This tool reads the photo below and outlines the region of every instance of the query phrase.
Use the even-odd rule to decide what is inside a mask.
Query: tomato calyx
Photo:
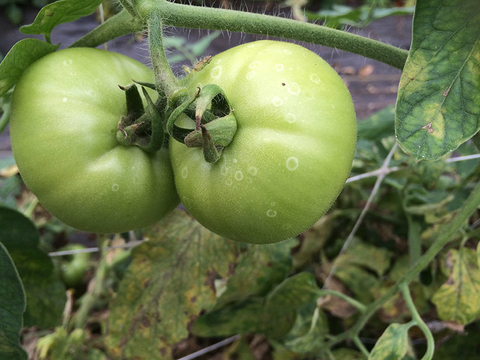
[[[188,147],[199,147],[203,149],[204,159],[210,163],[215,163],[220,159],[222,150],[231,143],[236,132],[237,128],[237,122],[226,96],[224,92],[218,85],[213,84],[209,84],[199,89],[193,96],[181,99],[178,106],[173,110],[168,119],[166,128],[168,133],[178,141],[183,143]],[[186,115],[195,122],[195,128],[193,131],[178,126],[174,123],[183,115]]]
[[[125,91],[127,108],[127,114],[121,117],[118,126],[118,130],[116,136],[118,142],[123,145],[128,146],[137,146],[147,152],[154,152],[160,150],[164,142],[165,137],[164,132],[162,119],[145,88],[148,84],[142,84],[142,92],[148,104],[145,109],[136,84],[130,84],[124,87],[118,86]]]

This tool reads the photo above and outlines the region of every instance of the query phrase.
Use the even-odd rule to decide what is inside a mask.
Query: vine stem
[[[160,0],[154,3],[154,11],[158,11],[163,20],[164,25],[190,28],[228,31],[245,33],[275,37],[312,43],[346,51],[379,61],[402,70],[408,55],[408,51],[374,40],[347,32],[318,25],[275,16],[224,9],[187,5]],[[144,26],[138,17],[132,17],[125,9],[96,28],[73,44],[72,47],[95,47],[120,36],[143,30]]]
[[[148,35],[150,54],[155,75],[155,82],[156,88],[159,94],[164,94],[168,97],[172,95],[177,90],[180,88],[178,80],[173,73],[167,59],[163,42],[163,31],[162,14],[156,9],[151,13],[150,13],[147,20],[149,37]]]
[[[338,291],[332,290],[327,290],[321,290],[318,292],[319,298],[317,302],[324,296],[328,295],[332,295],[344,300],[361,312],[365,312],[367,308],[364,304],[352,298],[345,294]]]
[[[84,36],[73,43],[68,47],[96,47],[116,38],[122,36],[144,30],[145,26],[142,20],[129,14],[126,10],[119,11],[119,13],[108,19]]]
[[[81,304],[74,317],[75,321],[74,322],[75,328],[83,328],[86,322],[89,313],[98,301],[104,289],[105,285],[105,280],[107,276],[108,268],[105,251],[101,256],[98,266],[95,272],[95,277],[93,280],[93,285],[91,289],[84,295],[83,296]],[[99,240],[100,248],[105,247],[109,240],[102,236]]]
[[[435,257],[465,223],[473,212],[475,211],[480,203],[480,181],[475,187],[465,202],[463,206],[458,212],[449,224],[446,224],[439,229],[437,238],[430,247],[409,269],[396,284],[391,287],[383,296],[368,306],[366,310],[359,318],[353,327],[330,340],[326,345],[332,346],[344,340],[357,336],[366,323],[388,300],[399,292],[401,284],[407,286]]]
[[[427,349],[424,355],[421,360],[430,360],[433,358],[435,347],[435,342],[432,334],[430,330],[423,320],[420,316],[416,308],[412,298],[407,284],[402,282],[399,286],[403,296],[406,304],[410,311],[413,319],[415,323],[422,331],[425,335],[427,340]]]

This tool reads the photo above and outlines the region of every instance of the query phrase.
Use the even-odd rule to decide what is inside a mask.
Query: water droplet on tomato
[[[277,211],[270,209],[266,212],[266,215],[271,218],[276,217],[277,213]]]
[[[297,83],[293,82],[292,82],[287,85],[287,88],[290,94],[295,95],[301,94],[300,93],[301,91],[299,85]]]
[[[286,166],[289,171],[294,171],[298,168],[299,164],[298,159],[294,157],[289,157],[286,161]]]
[[[210,76],[215,79],[221,78],[220,77],[222,73],[222,67],[219,65],[215,67],[210,71]]]
[[[242,181],[244,177],[243,173],[242,171],[238,171],[234,174],[236,175],[234,176],[237,181]]]
[[[278,107],[282,106],[284,101],[280,97],[276,97],[272,99],[272,104],[276,107]]]
[[[284,118],[288,123],[292,123],[292,124],[296,122],[296,115],[291,113],[287,113]]]

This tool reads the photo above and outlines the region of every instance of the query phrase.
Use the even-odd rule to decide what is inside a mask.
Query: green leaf
[[[24,34],[32,34],[45,35],[46,40],[50,43],[50,34],[55,27],[60,24],[74,21],[80,18],[92,14],[104,0],[85,0],[81,1],[75,0],[60,0],[43,7],[40,11],[32,24],[20,27],[20,31]]]
[[[399,144],[404,151],[417,159],[435,160],[452,151],[475,134],[480,127],[480,7],[477,0],[454,0],[442,3],[436,0],[426,0],[417,2],[414,20],[412,44],[400,83],[396,108],[396,133]]]
[[[444,266],[450,272],[448,280],[442,285],[432,297],[432,301],[435,305],[440,319],[447,321],[452,321],[464,325],[469,323],[479,318],[480,312],[480,271],[477,259],[477,255],[474,250],[463,247],[459,250],[451,249],[447,254],[444,260]]]
[[[349,6],[339,5],[333,5],[332,9],[319,11],[318,13],[314,13],[306,11],[305,14],[308,20],[312,22],[325,21],[325,26],[333,27],[337,27],[340,25],[348,25],[358,27],[363,27],[369,24],[371,21],[390,16],[397,15],[408,15],[413,13],[414,7],[377,8],[371,11],[371,5],[366,5],[355,8]]]
[[[376,343],[368,359],[371,360],[400,360],[404,358],[407,353],[409,346],[408,331],[412,325],[410,324],[400,324],[394,323],[389,325],[382,335]]]
[[[285,314],[282,314],[281,322],[276,322],[274,327],[269,313],[265,312],[264,299],[256,297],[237,302],[212,311],[199,317],[192,328],[192,333],[197,336],[204,337],[218,337],[249,333],[264,334],[270,335],[271,331],[277,331],[280,326],[283,330],[286,326],[285,333],[292,326],[294,318],[291,314],[287,315],[287,321],[285,321]]]
[[[333,351],[332,350],[333,359],[336,360],[366,360],[366,357],[360,352],[352,349],[346,348],[340,348]]]
[[[267,309],[284,309],[290,309],[294,310],[302,306],[307,303],[314,302],[319,295],[320,290],[317,285],[315,279],[311,273],[306,272],[302,272],[285,280],[270,293],[267,298]]]
[[[20,338],[19,334],[23,324],[23,314],[25,310],[25,296],[19,275],[12,260],[9,255],[7,250],[0,241],[0,335],[0,358],[12,360],[25,360],[29,357],[27,353],[20,344]]]
[[[259,333],[264,334],[271,338],[279,338],[287,334],[294,323],[297,316],[297,311],[306,304],[314,304],[319,290],[312,275],[308,273],[301,273],[284,281],[278,286],[265,298],[253,297],[218,308],[203,315],[198,319],[193,328],[194,335],[205,337],[227,336],[239,333]]]
[[[158,358],[160,353],[162,359],[171,359],[172,346],[188,336],[190,329],[201,312],[210,310],[215,303],[217,295],[215,283],[228,275],[235,267],[239,251],[239,244],[222,238],[204,228],[184,212],[177,210],[156,225],[144,230],[144,235],[150,240],[137,247],[132,253],[133,259],[120,285],[117,295],[110,305],[110,312],[106,344],[112,357],[116,359],[120,358],[151,359]]]
[[[293,267],[296,269],[300,268],[309,264],[318,253],[324,246],[331,234],[333,229],[333,225],[337,218],[341,216],[342,212],[338,210],[333,210],[323,216],[311,227],[303,233],[304,236],[299,247],[297,247],[292,255],[293,261]]]
[[[284,337],[282,341],[287,348],[297,353],[305,353],[318,352],[324,348],[324,337],[328,332],[328,323],[325,315],[321,309],[317,306],[317,299],[320,291],[312,274],[303,272],[287,279],[281,284],[267,297],[266,310],[270,315],[270,320],[271,324],[279,324],[283,322],[283,317],[290,313],[295,315],[295,322],[290,326],[290,330]],[[281,332],[277,332],[277,336],[281,335]]]
[[[380,248],[358,240],[350,246],[346,252],[337,258],[337,266],[357,265],[373,270],[380,278],[390,266],[390,254],[388,250],[384,248]]]
[[[312,353],[321,353],[325,348],[325,337],[329,331],[328,322],[326,316],[321,309],[317,307],[315,302],[311,302],[306,304],[299,309],[296,321],[291,330],[283,340],[284,343],[287,348],[297,353],[305,354]]]
[[[26,292],[27,306],[24,316],[24,326],[37,326],[43,328],[57,326],[60,322],[66,300],[65,287],[55,272],[52,261],[48,254],[38,248],[39,242],[39,235],[35,226],[31,221],[16,210],[0,206],[0,238],[5,246],[9,251],[21,277]]]
[[[20,194],[21,188],[23,183],[20,177],[16,176],[12,176],[5,179],[0,177],[0,204],[7,207],[14,208],[14,210],[17,206],[16,200],[16,196]],[[0,162],[1,162],[5,159],[1,159]],[[2,170],[0,167],[0,171]]]
[[[367,118],[362,120],[358,122],[357,129],[358,138],[360,139],[374,141],[379,141],[384,138],[392,136],[395,134],[394,127],[395,112],[395,108],[392,104],[392,106],[388,106],[381,110],[376,112]]]
[[[479,358],[478,342],[479,336],[478,326],[477,328],[467,330],[466,334],[455,334],[447,339],[436,347],[433,359],[436,360],[445,360],[449,359],[462,360],[478,360]]]
[[[37,39],[23,39],[16,43],[10,50],[0,64],[0,97],[4,94],[17,83],[25,70],[38,59],[48,54],[57,50],[58,46],[52,45]]]
[[[297,240],[290,240],[277,243],[259,246],[251,245],[246,245],[238,258],[238,262],[232,275],[224,281],[217,281],[217,292],[220,295],[215,307],[220,307],[224,304],[235,301],[241,300],[251,296],[264,296],[276,285],[282,282],[287,276],[291,269],[292,265],[291,254],[290,255],[291,248],[297,244]]]
[[[241,338],[234,342],[227,350],[223,352],[222,360],[256,360],[252,352],[252,349],[250,349],[249,344],[245,338],[241,336]]]

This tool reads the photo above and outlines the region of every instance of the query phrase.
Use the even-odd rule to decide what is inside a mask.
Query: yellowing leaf
[[[131,265],[121,283],[116,297],[111,304],[106,343],[113,359],[126,359],[147,360],[160,358],[164,360],[171,359],[172,346],[189,335],[189,330],[201,312],[212,308],[217,298],[215,280],[225,277],[234,268],[239,250],[239,244],[222,238],[210,232],[182,211],[177,210],[156,225],[143,231],[150,240],[135,248]]]
[[[401,360],[407,353],[409,345],[408,336],[408,331],[412,324],[402,324],[392,323],[388,327],[378,340],[369,356],[369,360]]]
[[[413,29],[413,40],[400,83],[396,108],[396,133],[399,144],[403,150],[419,160],[424,159],[435,160],[450,152],[474,135],[480,129],[480,104],[479,100],[480,86],[480,9],[478,0],[452,0],[444,2],[433,0],[417,1]]]
[[[453,321],[464,325],[478,319],[480,311],[480,270],[478,265],[476,251],[463,247],[459,250],[451,249],[446,257],[444,266],[450,271],[449,278],[437,291],[432,298],[432,302],[436,305],[438,314],[441,319],[447,321]]]

